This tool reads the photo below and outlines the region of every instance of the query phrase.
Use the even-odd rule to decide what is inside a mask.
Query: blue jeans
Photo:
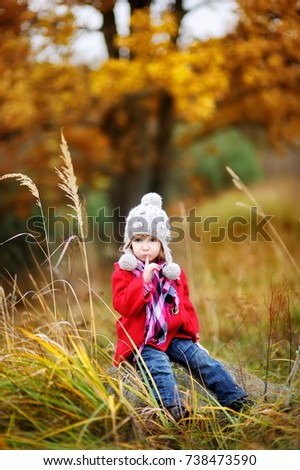
[[[248,395],[245,390],[237,385],[222,364],[209,356],[205,350],[201,349],[194,343],[190,340],[176,338],[171,341],[165,353],[156,349],[149,345],[145,345],[141,355],[156,385],[159,395],[156,392],[150,378],[149,382],[158,403],[162,402],[165,407],[168,408],[178,405],[183,407],[178,387],[172,369],[170,361],[175,362],[187,367],[199,377],[201,384],[215,393],[221,406],[227,406],[232,402]]]

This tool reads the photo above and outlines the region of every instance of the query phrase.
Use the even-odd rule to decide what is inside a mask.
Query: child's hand
[[[196,343],[199,348],[203,350],[209,355],[210,355],[209,351],[205,348],[198,342]]]
[[[146,257],[144,269],[143,274],[143,278],[146,283],[150,282],[154,271],[157,270],[157,271],[161,269],[160,265],[156,263],[149,263],[149,256],[147,255]]]

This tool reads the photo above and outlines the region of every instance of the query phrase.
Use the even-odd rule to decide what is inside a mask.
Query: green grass
[[[82,246],[83,241],[72,239],[55,253],[43,248],[47,269],[39,266],[28,275],[31,287],[25,290],[12,280],[10,289],[0,290],[0,449],[7,449],[233,449],[300,449],[298,356],[300,312],[299,297],[299,273],[295,267],[300,260],[298,215],[293,198],[283,198],[271,182],[264,182],[251,189],[266,213],[274,213],[274,226],[282,241],[277,240],[272,230],[273,243],[261,241],[236,244],[227,239],[219,243],[211,243],[209,233],[204,233],[202,243],[193,243],[188,238],[173,246],[173,256],[184,268],[189,280],[191,298],[197,309],[201,326],[201,341],[214,357],[237,364],[264,380],[287,386],[287,391],[268,403],[261,398],[247,414],[229,415],[212,400],[199,407],[195,405],[201,397],[195,388],[191,392],[191,418],[179,424],[171,422],[169,415],[158,407],[148,387],[134,370],[130,370],[131,380],[126,382],[121,374],[113,375],[111,369],[114,352],[116,313],[112,311],[110,278],[113,267],[96,256],[99,245]],[[232,190],[196,206],[203,216],[219,215],[222,226],[236,213],[235,201],[249,202],[244,192]],[[141,406],[133,405],[129,395],[138,397]],[[247,213],[247,207],[239,207],[243,214]]]

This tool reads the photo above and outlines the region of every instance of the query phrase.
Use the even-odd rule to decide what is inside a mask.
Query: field
[[[298,205],[299,193],[297,181],[292,178],[264,181],[248,189],[233,175],[237,187],[196,204],[195,210],[202,218],[197,226],[183,221],[184,237],[172,246],[173,257],[183,266],[189,280],[191,298],[197,308],[201,325],[201,341],[214,357],[240,366],[265,382],[277,384],[282,392],[271,401],[261,397],[248,412],[240,414],[230,414],[213,401],[193,410],[189,419],[179,424],[171,421],[169,416],[157,406],[153,397],[138,375],[134,375],[135,385],[126,385],[121,376],[114,376],[110,373],[114,351],[116,314],[111,307],[110,277],[119,252],[113,250],[107,255],[107,248],[98,243],[87,243],[71,238],[55,252],[47,242],[43,247],[45,263],[28,273],[26,290],[13,278],[9,289],[1,289],[0,434],[0,449],[293,449],[300,449],[299,364],[299,328],[300,318],[299,289],[300,237]],[[81,236],[84,230],[84,215],[78,199],[76,185],[72,179],[72,167],[65,148],[65,167],[61,174],[62,190],[69,194]],[[170,206],[170,215],[187,217],[191,201],[179,202]],[[41,210],[43,205],[34,182],[18,175],[17,179],[28,188]],[[123,392],[126,386],[144,405],[136,408]],[[274,216],[263,227],[258,223],[268,215]]]

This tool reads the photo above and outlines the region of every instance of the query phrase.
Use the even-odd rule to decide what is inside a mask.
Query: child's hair
[[[158,255],[157,260],[158,262],[162,261],[166,261],[164,250],[162,245],[161,243],[160,251]]]

